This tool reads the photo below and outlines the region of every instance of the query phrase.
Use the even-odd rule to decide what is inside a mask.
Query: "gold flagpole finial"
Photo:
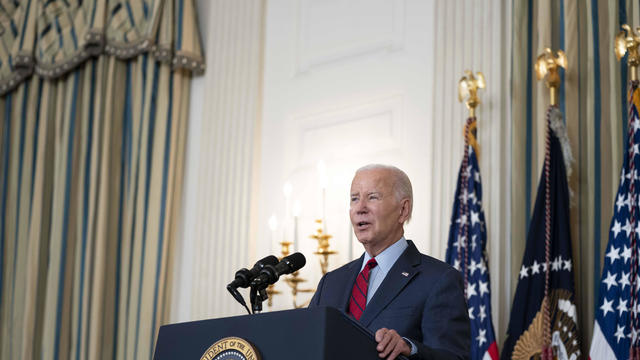
[[[561,50],[557,50],[555,57],[551,48],[545,48],[543,53],[539,55],[535,64],[535,69],[538,81],[546,78],[545,84],[550,90],[550,105],[557,105],[557,90],[561,83],[560,77],[558,73],[558,66],[566,69],[567,63],[566,54]]]
[[[477,72],[475,77],[471,70],[465,70],[466,77],[464,76],[459,80],[458,89],[458,98],[461,103],[467,96],[468,98],[466,105],[469,110],[469,117],[475,117],[475,108],[481,103],[477,95],[477,89],[485,89],[485,80],[484,76],[482,72]]]
[[[629,54],[627,62],[630,68],[630,80],[634,81],[638,79],[637,72],[637,68],[640,63],[640,58],[638,52],[638,45],[640,42],[640,38],[628,24],[622,25],[623,30],[619,32],[615,39],[615,47],[614,51],[617,59],[620,60],[624,57],[625,53]],[[639,27],[636,31],[640,31]]]

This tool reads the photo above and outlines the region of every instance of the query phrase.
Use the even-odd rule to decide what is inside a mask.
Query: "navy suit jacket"
[[[411,359],[468,359],[470,355],[470,325],[463,287],[463,282],[460,272],[443,262],[419,252],[412,241],[408,241],[408,246],[390,270],[365,309],[359,322],[373,332],[383,327],[396,330],[400,335],[409,339],[418,347],[418,353]],[[363,261],[363,256],[323,276],[311,301],[309,307],[329,306],[347,313],[350,295]]]

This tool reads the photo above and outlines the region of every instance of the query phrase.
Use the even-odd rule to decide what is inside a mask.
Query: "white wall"
[[[313,241],[307,238],[316,229],[313,220],[321,216],[320,193],[316,165],[321,158],[326,164],[329,179],[326,195],[327,231],[334,236],[331,244],[339,253],[330,259],[332,269],[361,254],[362,248],[350,239],[351,232],[348,220],[348,190],[354,169],[370,162],[391,163],[405,170],[413,182],[415,197],[414,219],[406,228],[406,234],[424,252],[444,259],[455,181],[462,154],[462,131],[467,109],[457,101],[457,82],[465,69],[484,71],[489,89],[479,94],[483,102],[478,112],[485,210],[488,227],[494,325],[499,338],[506,330],[510,301],[508,252],[509,244],[509,163],[510,127],[508,101],[510,3],[497,0],[486,1],[360,0],[268,0],[199,0],[200,20],[208,63],[206,77],[193,80],[191,114],[181,253],[173,320],[184,320],[241,313],[241,309],[224,290],[225,281],[230,281],[236,268],[250,265],[258,258],[278,251],[277,241],[293,239],[291,222],[284,232],[281,225],[274,237],[266,223],[274,212],[280,223],[296,198],[300,201],[302,210],[299,222],[298,242],[309,263],[300,274],[309,281],[303,287],[315,287],[320,275]],[[291,296],[277,295],[273,309],[291,308]],[[293,200],[287,206],[281,189],[286,180],[293,184]],[[245,58],[243,65],[215,66]],[[241,120],[243,130],[225,132]],[[213,139],[226,143],[224,148],[211,146]],[[277,288],[286,292],[286,284],[280,283]]]

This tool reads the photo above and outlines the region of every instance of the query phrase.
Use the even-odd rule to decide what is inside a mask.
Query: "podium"
[[[314,308],[282,311],[173,324],[161,326],[159,332],[154,356],[155,360],[176,359],[200,359],[213,344],[226,337],[238,337],[251,343],[256,348],[262,360],[272,360],[305,359],[309,360],[362,359],[379,359],[373,334],[354,320],[334,308]]]

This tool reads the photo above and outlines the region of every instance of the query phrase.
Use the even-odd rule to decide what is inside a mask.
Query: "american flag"
[[[476,118],[469,118],[467,123],[465,147],[466,151],[460,168],[454,203],[446,256],[446,261],[457,269],[464,272],[468,309],[471,326],[472,343],[471,352],[473,360],[498,360],[498,350],[492,322],[490,294],[490,284],[486,251],[486,228],[482,203],[482,189],[477,157],[476,128]]]
[[[576,359],[581,357],[577,320],[577,312],[574,299],[574,281],[571,240],[569,222],[569,193],[565,158],[570,158],[570,150],[561,112],[554,106],[550,106],[547,115],[547,133],[545,153],[545,165],[541,174],[533,214],[529,226],[523,258],[518,276],[519,278],[513,303],[506,338],[502,349],[501,360],[510,359],[549,358],[548,350],[553,352],[553,358],[562,359]]]
[[[590,353],[590,359],[629,359],[631,342],[636,341],[639,327],[637,322],[639,306],[638,289],[640,282],[638,275],[637,242],[640,227],[638,201],[640,157],[640,131],[640,120],[638,116],[638,106],[640,106],[640,92],[637,82],[632,82],[629,91],[629,124],[627,142],[628,146],[624,156],[619,185],[606,250],[599,292],[599,300],[596,306],[596,314]]]

